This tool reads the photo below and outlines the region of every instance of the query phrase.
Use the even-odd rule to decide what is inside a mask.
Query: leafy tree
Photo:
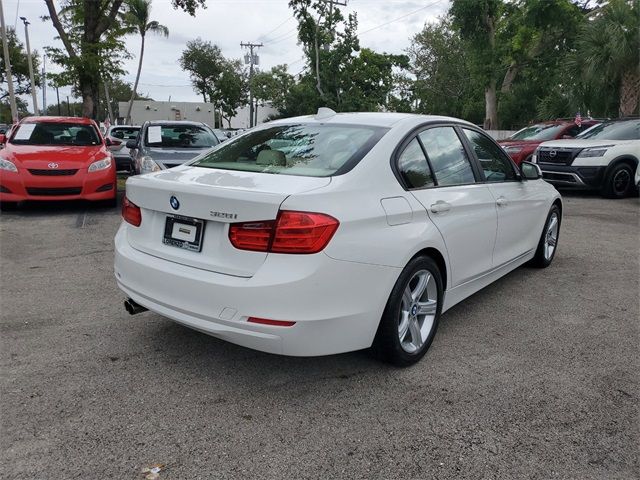
[[[271,68],[271,70],[266,72],[259,72],[254,75],[251,81],[251,85],[255,98],[269,103],[280,112],[286,108],[286,102],[288,93],[295,82],[294,77],[287,72],[287,65],[278,65]]]
[[[145,41],[147,33],[152,33],[162,35],[167,38],[169,34],[168,28],[156,21],[150,20],[151,4],[151,0],[126,0],[127,11],[125,15],[126,21],[132,25],[134,30],[141,36],[141,45],[137,72],[125,118],[128,124],[131,119],[131,109],[135,98],[142,67],[145,45]]]
[[[31,88],[27,53],[23,43],[18,38],[14,29],[8,27],[6,30],[9,50],[9,56],[12,69],[12,78],[14,86],[14,92],[16,96],[31,94]],[[0,101],[4,101],[9,96],[8,89],[8,81],[6,75],[4,55],[0,57]],[[36,74],[39,70],[39,57],[36,51],[32,50],[32,55],[34,70],[35,81],[36,85],[40,86],[40,77]]]
[[[411,44],[407,51],[410,59],[410,70],[415,77],[414,91],[415,111],[419,113],[439,114],[465,118],[477,124],[483,120],[482,105],[482,87],[471,81],[471,74],[469,54],[457,30],[452,27],[451,17],[444,17],[434,23],[425,25],[423,29],[411,39]]]
[[[621,116],[630,115],[638,111],[638,104],[640,88],[640,5],[637,0],[610,0],[607,4],[593,11],[589,16],[589,21],[585,22],[578,38],[576,63],[587,80],[595,84],[613,85],[618,88],[619,112]]]
[[[11,109],[8,97],[4,97],[4,98],[0,100],[0,123],[9,124],[13,123],[11,112]],[[31,114],[29,113],[27,103],[22,99],[16,96],[16,104],[18,112],[18,115],[21,119]]]
[[[64,72],[58,75],[59,83],[73,85],[75,91],[81,95],[83,100],[82,116],[95,118],[98,112],[99,84],[101,77],[111,79],[122,74],[122,59],[129,57],[121,39],[128,31],[128,26],[124,19],[124,0],[59,0],[60,10],[56,10],[56,0],[44,0],[49,14],[44,20],[51,20],[65,48],[46,47],[47,53],[53,61],[64,68]],[[197,7],[203,6],[205,0],[171,0],[174,8],[181,9],[194,16]]]
[[[246,103],[247,80],[241,60],[229,60],[223,56],[221,50],[215,45],[199,38],[188,42],[179,60],[182,69],[189,72],[194,90],[203,96],[203,102],[212,102],[223,118],[230,122],[230,118],[234,116],[237,109]]]

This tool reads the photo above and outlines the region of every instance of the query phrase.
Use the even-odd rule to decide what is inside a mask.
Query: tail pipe
[[[131,315],[133,315],[147,311],[147,308],[144,307],[138,304],[133,300],[129,297],[128,299],[124,301],[124,306],[127,312]]]

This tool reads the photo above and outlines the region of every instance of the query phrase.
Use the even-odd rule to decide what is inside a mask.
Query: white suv
[[[599,189],[603,196],[611,198],[622,198],[631,194],[635,191],[634,173],[638,165],[640,157],[640,119],[623,119],[604,122],[589,129],[573,139],[549,141],[541,144],[532,157],[533,163],[538,163],[543,173],[543,178],[558,187]]]

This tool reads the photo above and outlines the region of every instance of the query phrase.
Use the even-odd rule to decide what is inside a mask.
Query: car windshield
[[[636,140],[640,139],[640,120],[633,120],[631,121],[626,121],[608,122],[602,123],[593,127],[579,135],[575,138],[582,139],[593,139],[597,140],[601,139],[608,140]]]
[[[253,131],[224,143],[220,146],[194,162],[193,165],[210,168],[302,176],[324,177],[333,175],[344,166],[356,164],[374,146],[387,130],[380,127],[345,125],[296,124],[298,125],[282,125]]]
[[[92,125],[73,123],[45,122],[39,123],[24,123],[19,125],[13,133],[11,143],[23,145],[65,145],[88,146],[101,144],[101,140],[96,130]]]
[[[526,127],[520,130],[507,139],[510,140],[538,140],[543,141],[555,139],[559,133],[564,129],[564,125],[554,124],[538,124]]]
[[[126,140],[134,140],[137,138],[140,128],[138,127],[115,127],[110,130],[109,135],[115,138]]]
[[[167,124],[169,125],[152,125],[147,128],[145,142],[148,146],[163,148],[206,148],[214,146],[220,143],[213,133],[208,128],[195,125]]]

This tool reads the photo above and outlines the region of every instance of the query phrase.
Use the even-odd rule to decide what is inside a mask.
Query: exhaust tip
[[[131,315],[134,315],[148,310],[144,307],[136,303],[136,302],[129,298],[129,299],[125,300],[124,302],[124,306],[127,312]]]

